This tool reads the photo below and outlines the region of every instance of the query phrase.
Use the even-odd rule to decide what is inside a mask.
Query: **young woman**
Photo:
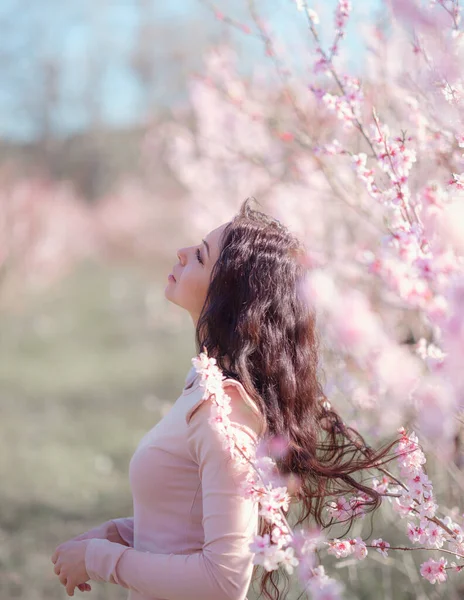
[[[198,354],[204,346],[226,377],[222,384],[231,401],[230,422],[257,442],[265,435],[278,435],[289,441],[286,455],[276,461],[282,475],[294,474],[300,483],[293,499],[301,502],[304,514],[297,524],[311,516],[323,527],[324,500],[331,501],[335,495],[357,490],[363,492],[374,510],[380,503],[380,494],[354,480],[351,473],[380,462],[395,442],[376,455],[366,447],[358,433],[355,442],[335,411],[328,409],[317,377],[318,347],[314,315],[304,293],[304,246],[278,221],[251,207],[249,198],[244,201],[236,217],[210,232],[197,245],[181,249],[165,290],[165,297],[190,313],[194,326]],[[90,590],[87,580],[113,582],[129,590],[129,600],[245,600],[254,571],[253,556],[248,547],[255,534],[270,533],[269,525],[258,513],[258,506],[240,493],[238,480],[216,431],[209,422],[210,404],[193,366],[187,375],[185,387],[167,415],[143,437],[130,462],[129,474],[134,506],[134,517],[111,520],[57,547],[53,555],[54,570],[70,596],[75,589]],[[274,572],[265,572],[260,585],[267,598],[273,598],[265,588],[269,578],[275,594]],[[338,490],[334,483],[339,479],[343,485]],[[327,439],[320,441],[323,431]]]

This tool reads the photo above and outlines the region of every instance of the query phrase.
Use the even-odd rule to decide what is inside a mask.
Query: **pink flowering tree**
[[[0,306],[10,310],[19,306],[26,292],[42,291],[62,277],[79,261],[96,255],[98,246],[94,233],[91,208],[78,196],[71,185],[64,183],[59,184],[46,178],[14,178],[5,167],[0,176]]]
[[[321,47],[319,32],[323,25],[309,1],[297,0],[292,8],[306,23],[314,48],[306,78],[292,78],[266,22],[261,18],[253,0],[249,0],[250,22],[239,23],[208,2],[219,20],[262,42],[278,79],[271,82],[257,70],[246,81],[238,74],[234,49],[226,45],[212,50],[205,58],[205,71],[191,81],[191,99],[195,125],[192,129],[176,121],[156,133],[169,141],[170,165],[186,188],[194,226],[203,233],[232,212],[245,196],[253,195],[304,240],[310,274],[305,292],[316,307],[323,338],[327,401],[375,445],[399,433],[395,464],[372,475],[370,485],[385,497],[390,513],[388,530],[367,537],[339,538],[318,530],[292,530],[283,513],[288,510],[290,482],[277,477],[273,457],[258,446],[257,455],[236,440],[251,467],[243,492],[260,501],[260,515],[274,525],[272,536],[257,536],[252,546],[256,562],[269,571],[283,567],[291,574],[295,567],[309,598],[343,598],[343,583],[326,575],[319,550],[355,565],[374,551],[382,560],[398,557],[387,567],[405,573],[406,555],[420,553],[419,575],[430,584],[458,585],[459,572],[464,566],[464,528],[462,498],[462,435],[464,396],[464,276],[462,268],[464,237],[462,194],[464,188],[463,71],[463,35],[458,2],[442,0],[424,6],[410,0],[393,0],[386,6],[391,30],[387,33],[375,24],[363,25],[368,47],[364,82],[339,67],[340,49],[352,8],[349,0],[339,0],[334,15],[334,38],[329,49]],[[219,401],[212,414],[229,448],[232,434],[226,431],[227,419],[214,360],[203,354],[194,360],[204,384]],[[328,514],[341,521],[352,516],[362,523],[363,496],[339,498],[327,507]]]
[[[139,179],[126,177],[91,205],[79,194],[71,183],[54,181],[46,176],[22,177],[13,176],[5,166],[0,173],[0,308],[6,310],[18,309],[29,294],[44,292],[51,286],[69,274],[83,261],[89,260],[102,264],[132,264],[143,265],[152,271],[154,262],[166,260],[162,250],[168,247],[168,230],[162,217],[173,212],[173,219],[177,216],[175,211],[169,210],[169,198],[163,198],[152,191],[147,183]],[[182,237],[182,230],[179,234],[179,244]]]

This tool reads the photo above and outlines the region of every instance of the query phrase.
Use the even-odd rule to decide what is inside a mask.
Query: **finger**
[[[90,591],[91,591],[91,586],[89,584],[85,583],[83,584],[79,584],[79,586],[77,586],[80,590],[81,592]]]
[[[90,588],[89,584],[85,583],[80,583],[82,584],[78,584],[78,586],[77,586],[81,592],[89,590]]]
[[[60,544],[60,545],[56,547],[54,553],[52,554],[51,561],[55,564],[58,557],[61,550],[62,544]]]
[[[59,576],[60,574],[61,568],[61,564],[59,563],[55,565],[54,570],[55,574]]]
[[[75,585],[72,580],[69,580],[69,581],[66,586],[66,591],[69,596],[73,596],[74,595],[74,591]]]

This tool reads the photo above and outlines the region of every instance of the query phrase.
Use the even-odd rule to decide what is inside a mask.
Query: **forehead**
[[[228,221],[220,226],[212,230],[206,235],[204,239],[209,243],[211,247],[218,249],[220,244],[221,238],[227,225],[230,223]]]

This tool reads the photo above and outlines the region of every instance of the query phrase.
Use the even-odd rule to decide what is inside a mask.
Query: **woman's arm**
[[[77,541],[89,539],[104,539],[128,546],[133,547],[134,533],[133,517],[128,517],[126,518],[118,518],[107,521],[102,524],[72,538],[71,541]]]
[[[223,447],[218,433],[208,421],[211,415],[211,401],[204,401],[192,415],[188,429],[188,444],[192,458],[198,465],[202,488],[203,506],[204,544],[201,552],[188,555],[160,554],[140,551],[100,539],[90,540],[86,550],[86,569],[90,579],[114,583],[148,596],[155,595],[170,600],[245,600],[253,569],[253,553],[248,549],[258,528],[258,507],[255,502],[242,496],[239,490],[239,482],[228,453]],[[237,390],[231,389],[229,393],[232,411],[228,416],[232,424],[244,425],[256,441],[260,425],[250,411],[243,411],[243,400]]]
[[[134,517],[127,517],[125,518],[117,518],[110,521],[114,526],[114,530],[113,537],[108,536],[108,541],[119,543],[125,545],[129,547],[134,547]]]

